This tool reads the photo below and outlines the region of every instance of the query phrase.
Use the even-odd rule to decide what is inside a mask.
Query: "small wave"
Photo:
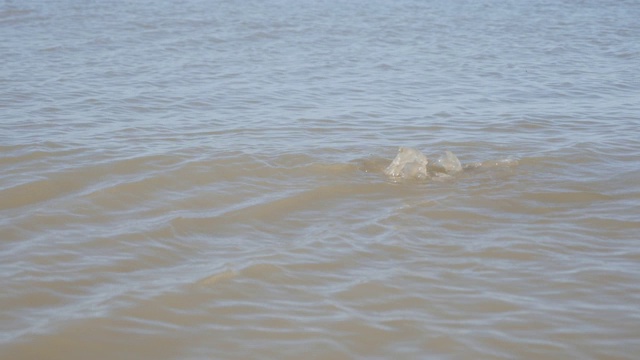
[[[285,270],[281,267],[277,265],[269,263],[254,263],[256,264],[251,264],[240,270],[229,268],[205,277],[196,282],[197,285],[206,286],[211,286],[240,277],[247,279],[263,280],[284,274]]]
[[[210,275],[197,281],[197,285],[211,286],[219,283],[225,281],[232,279],[238,276],[239,274],[237,271],[230,269]]]

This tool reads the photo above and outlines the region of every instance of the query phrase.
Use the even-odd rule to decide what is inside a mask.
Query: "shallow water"
[[[640,351],[640,237],[640,42],[640,4],[633,1],[361,1],[278,1],[89,2],[36,0],[0,3],[0,229],[0,359],[154,359],[349,358],[635,359]],[[401,146],[414,147],[434,162],[447,150],[459,157],[465,171],[452,175],[398,180],[383,173]]]

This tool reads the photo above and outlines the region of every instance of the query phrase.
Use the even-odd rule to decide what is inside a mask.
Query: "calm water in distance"
[[[640,1],[512,1],[376,0],[150,1],[6,0],[0,8],[0,359],[637,359],[640,346]],[[430,167],[427,179],[393,179],[383,173],[401,145],[423,151],[432,165],[445,150],[456,154],[466,170],[446,177]]]

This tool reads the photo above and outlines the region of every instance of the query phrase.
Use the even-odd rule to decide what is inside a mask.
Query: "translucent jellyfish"
[[[406,147],[400,147],[396,156],[389,166],[385,169],[384,173],[389,176],[397,178],[408,179],[425,179],[427,176],[427,168],[428,160],[426,156],[417,149]]]

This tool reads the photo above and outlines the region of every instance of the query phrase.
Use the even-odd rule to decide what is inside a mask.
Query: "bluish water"
[[[640,227],[640,3],[633,1],[278,1],[86,2],[32,1],[0,3],[0,282],[0,357],[21,359],[60,358],[274,358],[421,358],[634,359],[639,352],[640,252],[637,246]],[[428,176],[398,180],[383,173],[400,146],[416,148],[429,158]],[[446,150],[458,156],[465,171],[442,177],[433,166]]]

